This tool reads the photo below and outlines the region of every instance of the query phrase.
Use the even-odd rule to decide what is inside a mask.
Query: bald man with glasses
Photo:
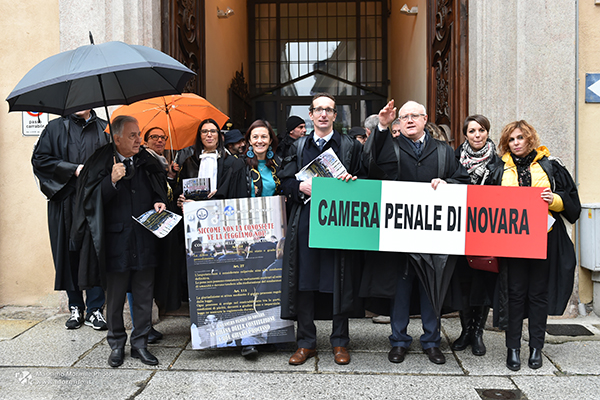
[[[429,182],[434,190],[441,184],[454,183],[466,184],[470,183],[469,175],[453,155],[454,151],[444,142],[434,139],[425,128],[428,118],[425,107],[417,102],[411,101],[404,104],[398,113],[399,124],[395,124],[396,110],[393,99],[380,111],[378,127],[368,139],[364,147],[363,162],[368,171],[369,178],[373,179],[418,182]],[[389,338],[392,348],[388,354],[389,362],[400,363],[404,360],[413,338],[406,333],[411,311],[420,306],[420,312],[424,332],[420,339],[422,348],[434,364],[445,364],[445,357],[439,349],[441,339],[440,335],[439,316],[435,312],[423,286],[417,277],[414,268],[409,261],[409,257],[406,253],[373,252],[372,257],[364,272],[360,296],[369,297],[386,297],[391,299],[391,320],[392,334]],[[412,291],[418,291],[419,304],[411,304]],[[390,130],[390,124],[395,129],[398,125],[402,134],[394,137]],[[446,267],[453,268],[455,256],[448,256]]]

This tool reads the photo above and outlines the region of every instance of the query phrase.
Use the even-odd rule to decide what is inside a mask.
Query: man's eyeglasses
[[[427,114],[408,114],[400,116],[399,115],[399,119],[403,121],[407,121],[410,117],[411,120],[416,120],[426,115]]]
[[[202,129],[201,132],[203,134],[209,134],[207,133],[215,134],[219,132],[219,130],[215,129]]]
[[[148,138],[156,141],[161,140],[166,141],[168,138],[168,136],[164,135],[150,135]]]
[[[320,115],[324,112],[328,115],[332,115],[337,112],[337,110],[332,108],[327,108],[317,107],[315,108],[310,108],[309,111],[310,111],[314,114]]]

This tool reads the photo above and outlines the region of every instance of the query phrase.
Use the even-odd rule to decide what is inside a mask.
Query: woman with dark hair
[[[245,137],[248,148],[245,159],[247,188],[246,197],[260,197],[273,196],[280,193],[280,182],[276,175],[280,168],[280,159],[275,153],[277,148],[278,140],[269,122],[265,120],[258,119],[251,124],[246,133]],[[252,358],[258,354],[258,345],[262,345],[260,341],[255,342],[254,338],[249,338],[242,341],[241,355],[247,358]],[[266,241],[261,243],[256,243],[251,246],[249,252],[256,246],[260,247],[262,252],[269,248],[276,246]]]
[[[471,345],[473,355],[482,356],[486,354],[486,349],[483,339],[483,332],[489,311],[492,304],[496,280],[496,274],[470,268],[465,257],[459,257],[454,274],[460,280],[462,303],[462,308],[459,313],[462,330],[460,336],[451,344],[451,348],[456,351],[461,351]],[[493,141],[489,138],[490,124],[489,120],[483,115],[471,115],[466,118],[463,127],[463,133],[466,140],[456,150],[455,154],[457,159],[465,168],[469,174],[472,184],[477,185],[485,184],[488,179],[493,166],[497,165],[499,161]]]
[[[553,217],[554,221],[547,234],[547,259],[506,258],[501,260],[500,267],[497,301],[494,305],[494,324],[505,330],[505,338],[507,350],[507,367],[515,372],[521,367],[520,355],[523,318],[529,318],[529,341],[530,353],[528,365],[532,370],[542,367],[542,349],[544,344],[547,315],[561,315],[565,309],[572,291],[576,261],[573,244],[568,235],[562,217],[572,224],[579,218],[581,207],[576,186],[571,176],[560,160],[552,157],[546,146],[540,146],[540,139],[535,129],[524,120],[511,122],[503,129],[499,144],[499,153],[503,154],[499,167],[494,169],[490,180],[495,184],[506,186],[543,187],[541,199],[547,203],[549,215]]]
[[[207,197],[217,199],[246,197],[244,178],[244,164],[240,159],[228,155],[223,146],[223,140],[217,123],[212,119],[205,119],[199,124],[193,154],[186,159],[181,166],[177,187],[178,203],[179,208],[183,206],[183,202],[188,201],[183,194],[182,179],[199,178],[208,178],[210,183],[210,191]]]
[[[281,162],[276,153],[278,142],[277,137],[268,121],[259,119],[253,122],[246,132],[246,141],[249,145],[245,160],[248,179],[248,197],[272,196],[280,192],[280,182],[276,175],[280,168]]]

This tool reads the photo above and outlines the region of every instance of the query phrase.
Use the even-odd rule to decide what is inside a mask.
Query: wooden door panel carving
[[[205,50],[204,16],[205,0],[162,0],[162,50],[185,65],[198,74],[188,82],[184,90],[205,97],[206,93]]]
[[[468,36],[467,13],[467,0],[428,0],[428,42],[430,46],[428,57],[428,113],[431,121],[439,125],[445,125],[449,127],[452,134],[450,139],[455,147],[462,141],[462,124],[468,113]]]

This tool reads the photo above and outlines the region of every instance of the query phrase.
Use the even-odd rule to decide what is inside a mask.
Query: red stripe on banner
[[[467,199],[465,255],[473,255],[545,259],[546,255],[547,241],[548,205],[540,197],[544,188],[487,186],[469,185]]]

